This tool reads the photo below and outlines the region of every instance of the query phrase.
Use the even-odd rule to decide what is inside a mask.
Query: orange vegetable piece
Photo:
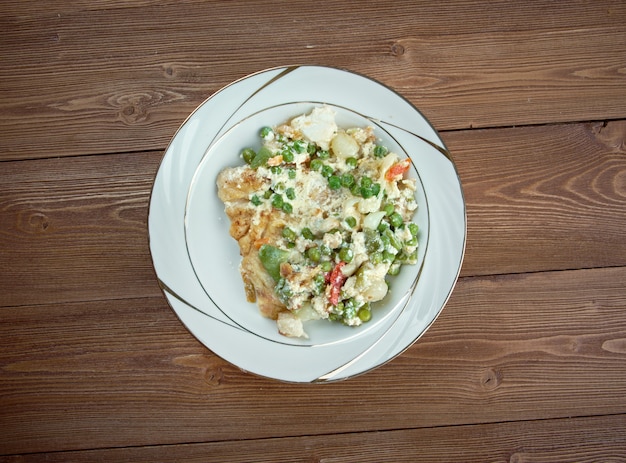
[[[394,164],[389,168],[385,174],[385,179],[389,181],[396,180],[409,170],[411,163],[409,159],[405,159]]]

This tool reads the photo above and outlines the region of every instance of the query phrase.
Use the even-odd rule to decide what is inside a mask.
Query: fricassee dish
[[[291,337],[307,337],[303,322],[321,319],[356,327],[376,316],[375,302],[383,300],[389,291],[388,276],[396,275],[404,264],[416,264],[419,230],[413,219],[418,206],[415,199],[416,179],[409,177],[410,159],[403,159],[380,144],[372,127],[337,127],[333,108],[320,106],[281,125],[260,128],[258,150],[248,146],[242,150],[243,165],[224,169],[217,177],[218,194],[230,220],[230,235],[238,241],[242,258],[240,268],[247,300],[257,303],[262,315],[275,320],[280,334]]]

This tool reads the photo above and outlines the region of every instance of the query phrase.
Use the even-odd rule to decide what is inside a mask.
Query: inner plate
[[[193,178],[187,202],[185,218],[185,229],[189,258],[199,281],[208,296],[224,315],[238,326],[255,335],[270,341],[293,345],[307,345],[316,346],[345,341],[354,336],[361,336],[378,327],[389,317],[396,317],[406,304],[408,297],[413,290],[426,253],[428,238],[428,210],[426,194],[417,172],[412,168],[409,177],[418,179],[416,195],[418,209],[414,220],[420,228],[417,265],[404,265],[399,275],[390,279],[390,291],[383,301],[373,304],[372,321],[357,327],[350,327],[324,320],[305,322],[305,328],[310,338],[288,338],[279,334],[274,320],[267,319],[261,315],[256,304],[247,302],[239,269],[240,258],[238,244],[229,234],[230,222],[224,212],[224,205],[217,196],[216,179],[221,169],[243,164],[239,154],[244,147],[260,148],[261,143],[258,133],[263,126],[273,126],[286,122],[296,116],[308,113],[323,103],[295,102],[267,108],[251,115],[238,122],[211,145],[202,160]],[[406,158],[408,154],[389,133],[375,122],[348,109],[326,104],[335,111],[337,125],[342,128],[373,126],[381,143],[402,158]]]
[[[168,302],[181,321],[194,336],[215,354],[244,370],[266,377],[289,382],[324,382],[342,380],[366,372],[387,362],[404,351],[422,335],[440,314],[454,287],[461,267],[465,246],[466,220],[463,193],[454,163],[436,131],[416,108],[400,95],[375,80],[344,70],[320,66],[294,66],[269,69],[245,77],[217,91],[197,108],[180,127],[167,148],[156,175],[151,195],[148,217],[150,250],[158,281]],[[210,170],[237,163],[234,159],[214,150],[213,145],[220,143],[223,135],[255,114],[294,102],[325,102],[375,121],[385,134],[410,154],[428,200],[428,238],[421,273],[407,303],[380,321],[378,325],[341,341],[315,345],[294,345],[270,340],[238,325],[213,302],[203,287],[189,254],[186,221],[187,211],[194,222],[196,213],[189,206],[193,179],[207,178],[209,191],[207,206],[216,210],[214,180]],[[239,260],[237,244],[229,235],[225,216],[216,215],[211,231],[222,237],[217,245],[231,247],[220,267],[234,273],[232,285],[240,285],[241,279],[235,270]],[[283,114],[270,113],[278,119],[292,117],[290,109]]]

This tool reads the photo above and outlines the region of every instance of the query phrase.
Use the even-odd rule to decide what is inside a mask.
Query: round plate
[[[188,329],[214,353],[243,369],[263,376],[291,382],[331,381],[348,378],[372,369],[394,358],[419,338],[434,321],[443,308],[457,280],[465,248],[466,222],[463,194],[456,169],[445,146],[428,121],[404,98],[374,80],[341,69],[313,66],[299,66],[270,69],[248,76],[218,91],[198,107],[182,125],[167,148],[156,176],[150,202],[148,222],[151,254],[160,285],[170,305]],[[276,125],[324,103],[337,111],[337,123],[342,127],[372,125],[384,144],[402,156],[410,156],[415,170],[411,175],[419,179],[416,197],[419,205],[416,220],[421,229],[418,266],[404,266],[393,290],[374,313],[376,318],[362,327],[353,328],[321,321],[305,325],[310,336],[308,340],[286,338],[277,334],[275,322],[263,318],[255,305],[246,302],[238,267],[240,257],[237,243],[228,233],[230,223],[218,198],[215,180],[220,169],[240,164],[239,151],[258,139],[258,128],[268,125]]]
[[[410,292],[414,289],[427,248],[428,238],[428,208],[425,191],[416,171],[412,168],[411,177],[417,179],[416,201],[420,206],[415,220],[421,231],[417,265],[405,266],[400,274],[390,280],[392,290],[383,301],[373,304],[373,317],[371,321],[357,328],[322,320],[306,322],[306,328],[310,338],[286,338],[278,333],[275,321],[260,316],[257,308],[246,302],[239,270],[239,248],[234,238],[221,244],[224,236],[229,236],[229,222],[224,213],[224,205],[215,193],[218,173],[225,168],[243,164],[239,154],[243,147],[260,148],[259,128],[268,125],[277,125],[298,115],[310,113],[312,109],[321,105],[313,102],[298,102],[274,106],[250,115],[235,125],[212,144],[202,160],[193,178],[187,201],[185,228],[189,257],[199,282],[212,302],[235,324],[251,333],[269,340],[286,344],[319,346],[330,343],[344,342],[354,336],[361,336],[378,327],[389,316],[397,316]],[[336,112],[335,120],[340,128],[374,126],[377,135],[383,145],[403,158],[409,156],[402,147],[375,121],[366,118],[348,109],[325,104]]]

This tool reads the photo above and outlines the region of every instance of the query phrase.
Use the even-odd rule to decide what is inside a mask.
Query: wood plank
[[[626,265],[626,245],[622,236],[626,225],[626,121],[618,121],[607,124],[580,124],[466,131],[445,133],[445,139],[456,160],[466,196],[468,221],[467,249],[462,275],[467,276]],[[142,153],[6,162],[2,163],[3,184],[0,188],[0,265],[6,275],[0,281],[0,306],[160,295],[149,255],[146,228],[150,189],[161,158],[159,151]]]
[[[462,461],[466,463],[501,462],[512,463],[531,462],[554,463],[573,462],[582,463],[623,461],[626,457],[626,415],[492,424],[335,435],[194,444],[67,452],[0,457],[2,463],[108,462],[184,462],[278,463],[367,462],[448,463],[452,461]]]
[[[333,434],[626,413],[626,319],[622,316],[626,307],[626,267],[462,279],[440,317],[422,339],[393,361],[361,377],[334,384],[300,385],[279,383],[244,373],[217,357],[194,340],[160,298],[148,298],[3,308],[0,323],[0,399],[0,453],[9,454],[85,449]]]
[[[0,263],[3,275],[0,294],[0,306],[59,301],[73,301],[156,295],[160,293],[152,267],[147,238],[147,215],[150,191],[162,153],[150,152],[100,157],[78,157],[71,160],[56,158],[2,164],[3,184],[0,189]]]
[[[0,24],[7,33],[0,38],[0,85],[3,90],[0,100],[0,160],[48,157],[52,151],[62,156],[163,149],[182,121],[202,101],[224,85],[247,74],[276,65],[307,63],[341,67],[373,77],[402,93],[425,113],[440,130],[571,121],[626,118],[623,65],[626,51],[626,5],[619,1],[553,3],[548,1],[534,2],[532,6],[514,2],[449,2],[445,5],[398,1],[392,9],[379,2],[365,2],[358,10],[339,2],[321,9],[311,2],[291,2],[288,9],[279,3],[223,2],[186,2],[182,9],[178,2],[142,2],[132,5],[113,1],[78,2],[70,9],[62,2],[4,2]],[[258,44],[272,36],[272,50],[259,50]]]
[[[576,124],[480,131],[463,131],[446,133],[444,139],[457,162],[464,190],[467,207],[468,225],[467,247],[463,275],[503,273],[624,265],[626,261],[626,244],[623,231],[626,225],[626,121],[616,121],[605,124]]]

